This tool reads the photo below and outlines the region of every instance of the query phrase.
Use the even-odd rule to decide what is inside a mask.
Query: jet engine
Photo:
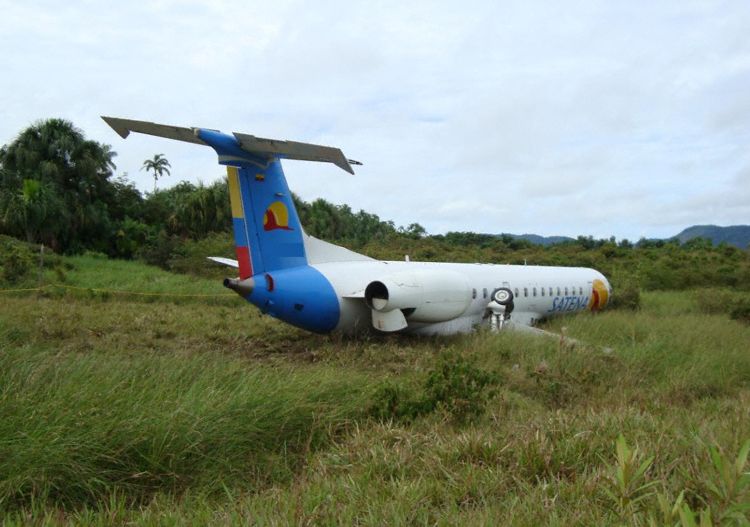
[[[407,320],[415,322],[431,323],[447,321],[460,316],[470,304],[472,297],[472,290],[466,278],[462,275],[453,271],[431,270],[416,270],[414,271],[396,272],[369,283],[365,289],[365,301],[372,310],[372,320],[375,328],[387,332],[397,331],[407,326]]]

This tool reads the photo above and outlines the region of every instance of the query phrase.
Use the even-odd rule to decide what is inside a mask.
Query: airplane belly
[[[469,333],[473,331],[477,325],[481,323],[481,315],[470,315],[455,318],[451,320],[437,323],[425,324],[414,323],[409,325],[409,328],[404,331],[411,334],[428,336],[449,335],[460,333]]]

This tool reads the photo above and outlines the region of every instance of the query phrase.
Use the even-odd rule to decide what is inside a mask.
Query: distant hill
[[[695,225],[687,228],[675,236],[667,239],[677,239],[680,243],[684,243],[693,238],[706,238],[711,240],[714,246],[724,242],[742,249],[747,249],[750,244],[750,225],[741,225],[724,227],[713,225]],[[521,239],[526,240],[536,245],[548,246],[566,242],[575,241],[575,238],[564,236],[542,236],[534,234],[523,234],[519,235],[507,233],[503,233],[497,236],[509,236],[515,239]],[[649,241],[656,241],[656,239],[652,239]]]
[[[507,233],[502,233],[501,235],[506,235],[516,239],[522,239],[530,242],[536,245],[548,246],[576,240],[576,239],[564,236],[547,236],[547,237],[534,234],[523,234],[519,235]]]
[[[747,249],[750,244],[750,225],[740,225],[723,227],[714,225],[695,225],[687,228],[674,237],[682,243],[694,238],[706,238],[711,240],[714,246],[724,242],[742,249]]]

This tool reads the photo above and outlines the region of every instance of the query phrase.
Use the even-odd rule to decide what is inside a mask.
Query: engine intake
[[[430,270],[412,271],[394,273],[370,282],[365,289],[365,301],[370,308],[379,313],[386,313],[397,309],[402,311],[409,321],[420,322],[441,322],[453,319],[464,313],[472,298],[472,291],[467,279],[462,275],[453,271]]]

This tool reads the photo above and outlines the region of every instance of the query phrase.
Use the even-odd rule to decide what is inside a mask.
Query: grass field
[[[445,339],[379,338],[345,339],[306,334],[269,319],[212,281],[171,274],[133,262],[114,262],[90,256],[70,259],[63,283],[84,288],[0,295],[0,508],[6,524],[275,524],[602,525],[688,525],[701,514],[719,524],[747,524],[750,478],[741,450],[750,437],[750,328],[722,314],[703,314],[696,292],[644,294],[641,312],[616,311],[556,320],[547,326],[588,343],[574,349],[555,340],[513,333],[472,335]],[[143,296],[105,292],[98,289],[219,296]]]

